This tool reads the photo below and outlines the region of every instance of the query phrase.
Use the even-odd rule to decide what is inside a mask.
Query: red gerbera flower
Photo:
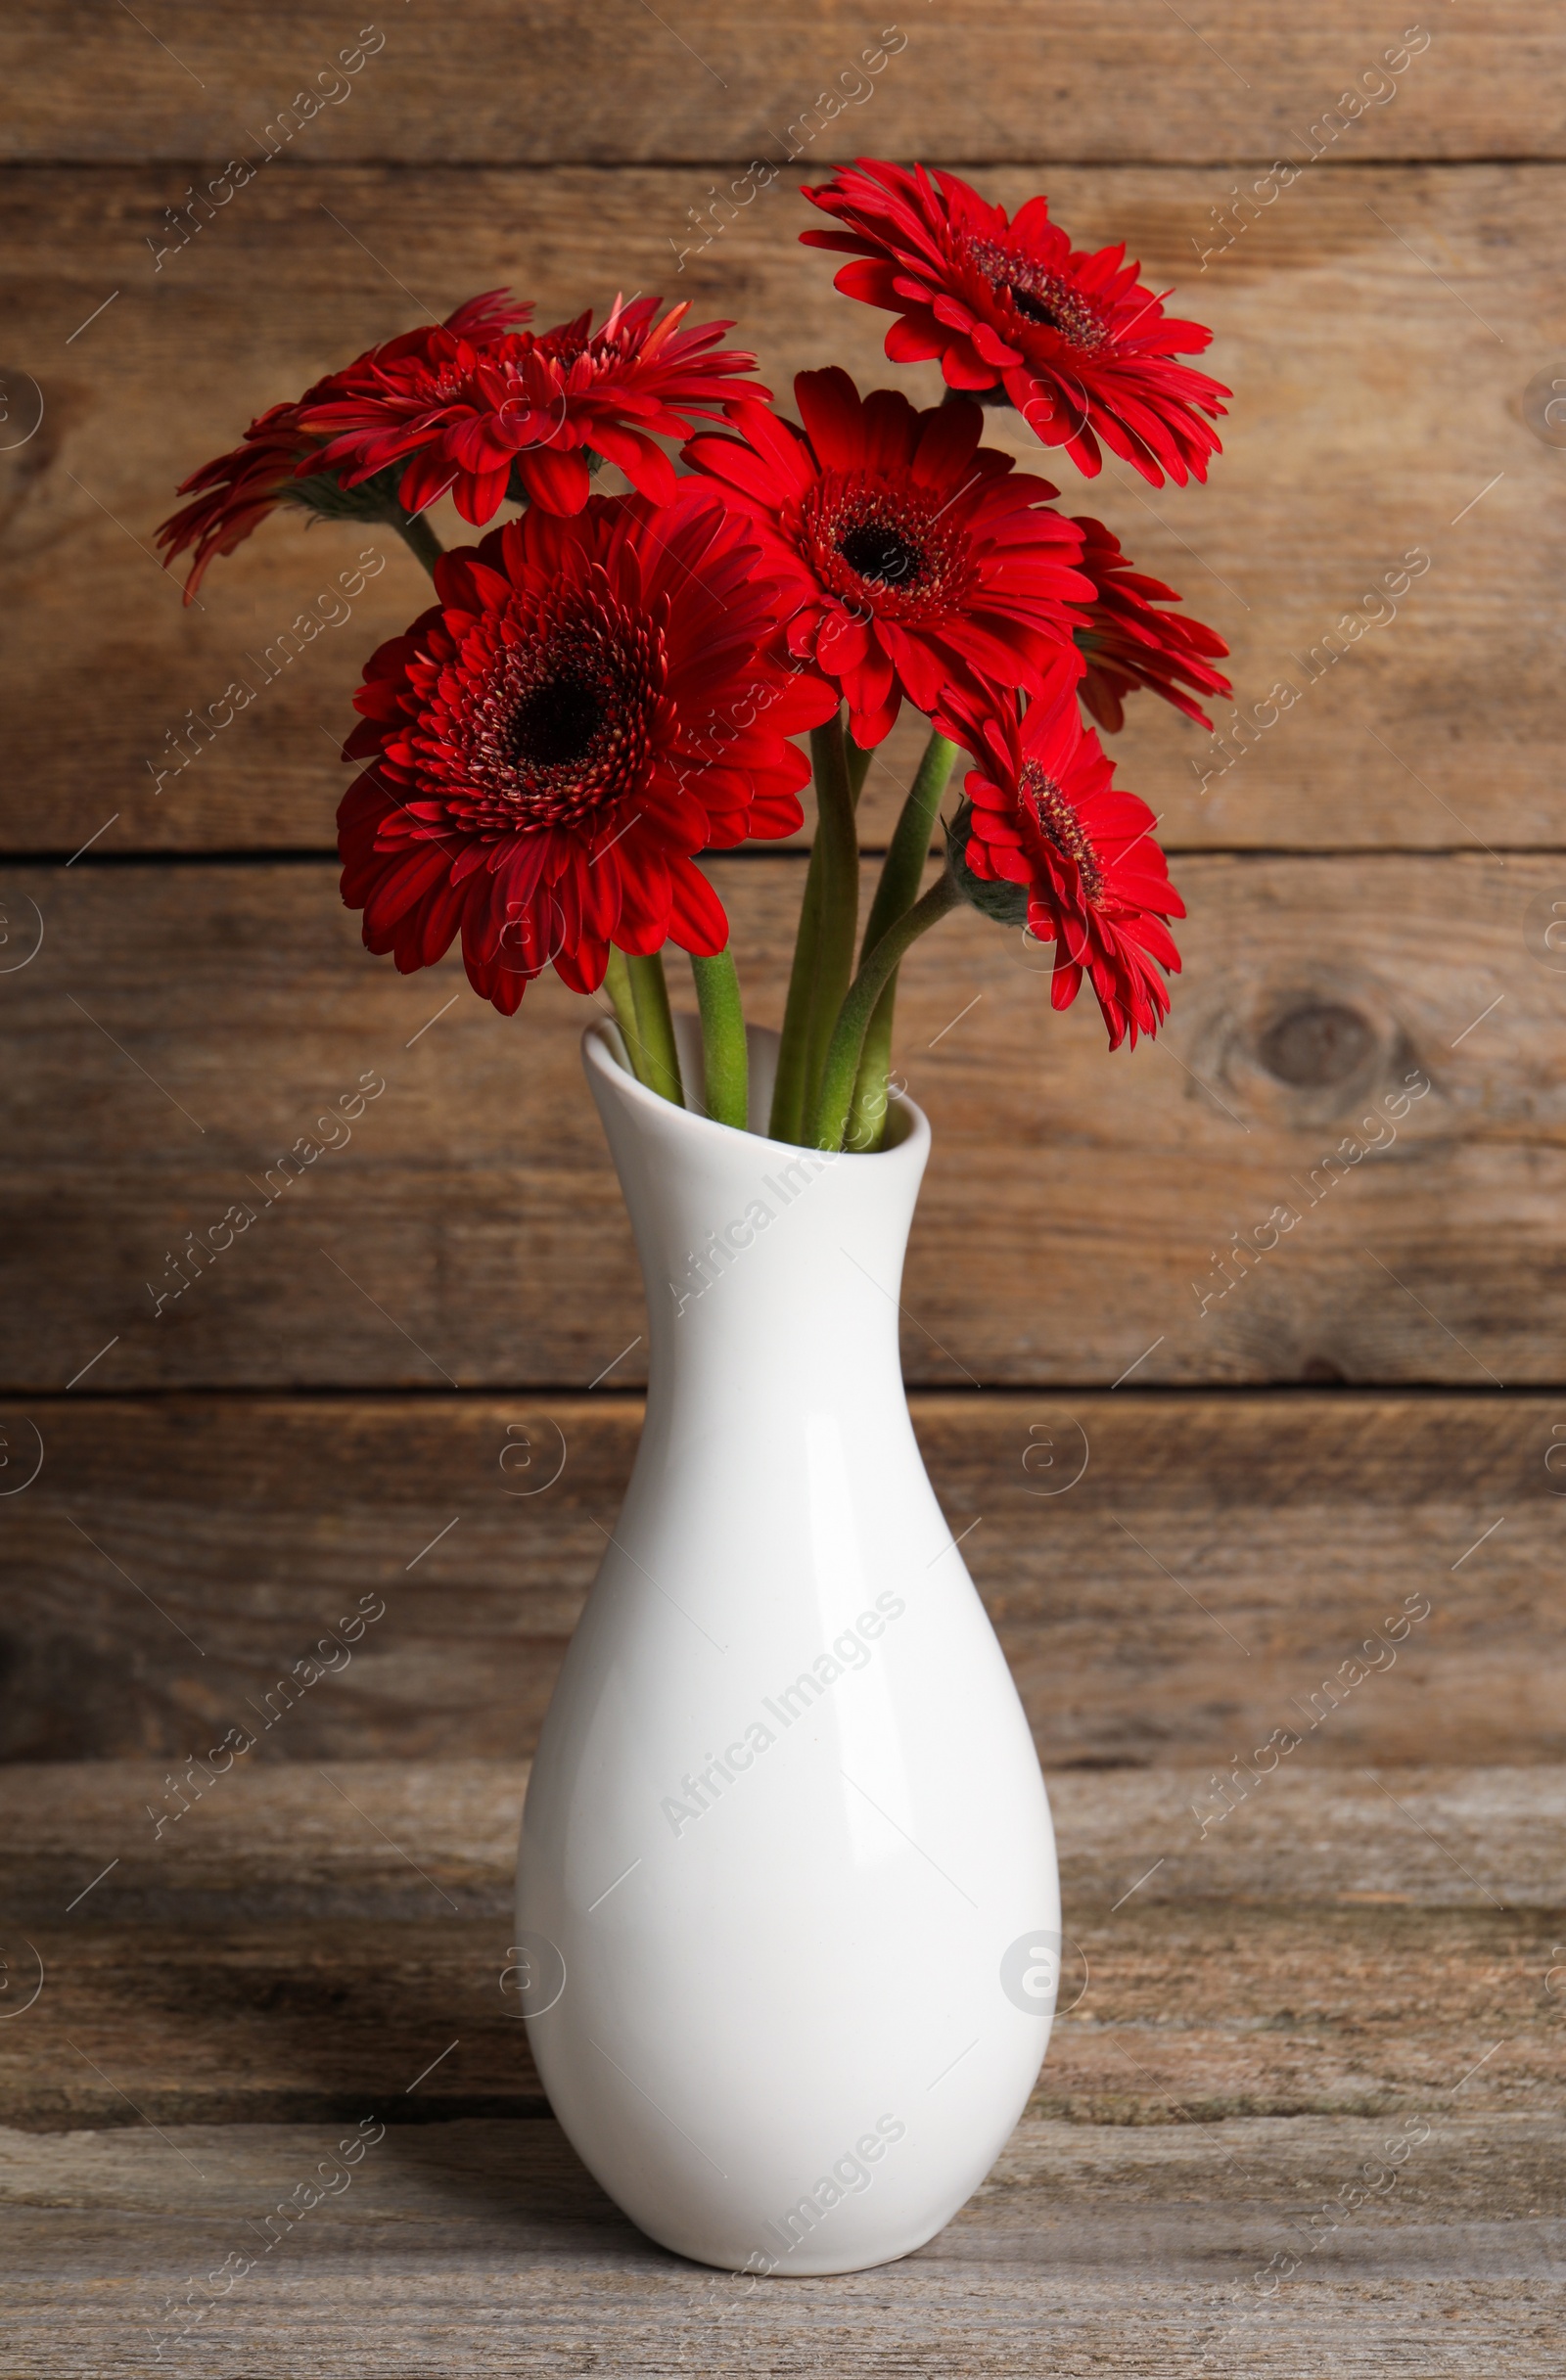
[[[761,650],[774,636],[776,595],[752,535],[704,487],[688,482],[663,510],[640,498],[595,498],[569,522],[537,509],[436,564],[437,605],[372,657],[354,705],[364,715],[344,755],[370,762],[339,808],[344,901],[365,910],[363,940],[407,973],[439,959],[460,928],[469,981],[504,1014],[515,1012],[528,983],[551,963],[570,988],[587,993],[603,981],[611,941],[631,954],[652,954],[669,938],[688,951],[714,956],[729,940],[724,909],[692,858],[701,848],[791,834],[804,822],[797,792],[809,770],[788,736],[825,716],[831,702],[807,677],[779,668]]]
[[[1113,734],[1123,728],[1125,695],[1145,687],[1211,731],[1213,722],[1177,681],[1205,695],[1229,695],[1230,681],[1210,665],[1211,658],[1227,656],[1228,648],[1215,631],[1192,617],[1153,608],[1181,601],[1174,589],[1134,570],[1114,534],[1094,519],[1078,516],[1076,524],[1084,538],[1081,567],[1094,584],[1094,598],[1075,638],[1087,665],[1080,690],[1082,703],[1100,727]]]
[[[1057,492],[1047,481],[1014,474],[1012,457],[981,446],[982,413],[976,404],[953,404],[918,411],[898,392],[879,389],[863,400],[847,373],[835,367],[796,377],[803,432],[758,403],[729,407],[740,436],[699,435],[685,450],[687,460],[715,480],[760,530],[768,568],[786,588],[788,649],[843,689],[859,748],[877,745],[891,729],[904,697],[931,715],[954,686],[981,704],[1004,690],[1072,681],[1083,666],[1072,644],[1072,603],[1091,599],[1092,585],[1077,572],[1081,532],[1046,505]]]
[[[191,601],[212,558],[234,551],[274,508],[297,478],[319,474],[326,468],[325,437],[304,426],[303,415],[315,405],[365,383],[374,370],[428,350],[437,338],[457,337],[478,347],[498,337],[531,313],[531,305],[515,303],[506,291],[493,291],[467,301],[448,317],[444,328],[416,329],[361,355],[345,369],[313,384],[300,399],[276,405],[251,424],[240,446],[207,464],[180,484],[179,494],[196,494],[196,500],[171,516],[156,532],[166,569],[184,550],[196,549],[184,598]]]
[[[516,476],[515,493],[562,516],[580,512],[590,492],[589,449],[617,464],[642,493],[661,505],[672,498],[676,476],[653,435],[687,436],[697,417],[719,419],[737,378],[755,371],[755,356],[718,346],[729,322],[681,330],[688,300],[655,321],[661,298],[617,304],[597,334],[590,332],[590,313],[538,337],[526,332],[481,347],[459,335],[438,336],[424,352],[392,361],[367,385],[310,407],[307,426],[331,435],[328,458],[348,486],[393,464],[404,464],[399,499],[414,513],[449,489],[462,518],[480,526],[491,519]]]
[[[1064,1010],[1076,998],[1085,970],[1105,1017],[1111,1049],[1156,1031],[1171,1004],[1160,969],[1179,971],[1180,959],[1164,920],[1186,913],[1171,883],[1164,854],[1150,835],[1155,815],[1139,798],[1114,787],[1112,766],[1073,704],[1034,704],[1020,719],[1015,707],[959,722],[978,765],[966,776],[965,865],[979,881],[1027,887],[1027,926],[1037,940],[1060,943],[1051,985],[1053,1007]]]
[[[886,353],[899,363],[940,357],[947,385],[964,390],[1001,389],[1046,445],[1063,445],[1088,477],[1101,470],[1100,438],[1154,484],[1202,479],[1220,440],[1202,417],[1221,415],[1227,389],[1173,358],[1206,348],[1213,335],[1199,324],[1164,317],[1161,298],[1140,285],[1138,266],[1124,263],[1125,247],[1076,252],[1039,196],[1023,206],[1014,222],[956,176],[865,160],[806,196],[848,227],[845,232],[806,231],[803,242],[855,256],[835,278],[840,291],[899,315],[886,338]]]

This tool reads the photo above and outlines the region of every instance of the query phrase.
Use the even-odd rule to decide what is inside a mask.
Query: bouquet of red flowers
[[[848,255],[836,287],[892,314],[889,358],[941,361],[945,400],[922,411],[893,389],[862,394],[840,367],[799,374],[792,421],[754,377],[755,358],[649,298],[537,333],[504,291],[363,354],[252,424],[239,447],[195,473],[160,537],[167,560],[192,552],[189,591],[280,502],[393,525],[433,574],[436,602],[368,661],[344,756],[360,768],[338,812],[344,900],[364,913],[364,943],[407,972],[438,961],[459,932],[470,984],[508,1016],[545,967],[583,995],[608,987],[634,1074],[651,1088],[745,1129],[748,1044],[727,919],[700,856],[802,828],[801,790],[813,778],[816,816],[769,1119],[771,1137],[831,1151],[876,1149],[886,1118],[898,968],[916,938],[961,903],[1056,946],[1051,998],[1063,1009],[1088,978],[1115,1047],[1158,1029],[1178,958],[1167,922],[1183,914],[1143,801],[1117,786],[1094,728],[1119,729],[1126,696],[1145,688],[1198,720],[1227,648],[1158,580],[1137,572],[1101,523],[1056,510],[1057,488],[984,442],[984,405],[1007,405],[1090,477],[1106,445],[1153,484],[1204,478],[1225,389],[1178,358],[1207,346],[1208,330],[1168,316],[1120,248],[1077,252],[1038,197],[1009,218],[954,175],[866,161],[805,194],[833,223],[802,239]],[[861,937],[856,807],[867,767],[907,701],[932,734],[886,854]],[[662,955],[670,942],[690,957],[702,1026],[702,1098],[682,1083]],[[446,493],[483,537],[444,552],[425,515]],[[944,827],[944,867],[922,891],[934,832],[959,753],[971,762]],[[630,492],[594,492],[607,463]]]

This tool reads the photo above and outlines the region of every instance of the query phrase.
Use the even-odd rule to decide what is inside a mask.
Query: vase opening
[[[774,1142],[768,1128],[781,1035],[772,1028],[747,1025],[748,1068],[747,1135],[769,1141],[776,1147],[808,1147],[806,1142]],[[685,1097],[684,1111],[711,1124],[699,1102],[704,1074],[700,1018],[676,1011],[672,1019]],[[881,1147],[873,1152],[844,1151],[845,1156],[885,1156],[910,1138],[915,1114],[904,1097],[894,1093],[889,1100],[886,1127]],[[588,1029],[634,1086],[649,1098],[661,1098],[637,1082],[618,1022],[606,1018],[601,1025]],[[728,1132],[733,1128],[715,1123],[714,1129]],[[674,1103],[660,1100],[666,1108]]]

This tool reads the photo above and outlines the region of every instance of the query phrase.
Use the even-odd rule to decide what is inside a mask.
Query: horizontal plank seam
[[[505,173],[545,175],[572,170],[608,173],[698,172],[732,163],[750,162],[755,143],[726,154],[644,159],[580,155],[539,160],[504,157],[410,159],[370,155],[345,160],[284,160],[276,182],[298,179],[304,182],[372,171],[399,175]],[[944,168],[964,174],[997,170],[1141,172],[1241,169],[1268,163],[1278,155],[1276,145],[1251,154],[1167,157],[990,155],[976,159],[941,158]],[[1562,167],[1566,154],[1475,152],[1441,156],[1422,153],[1334,159],[1324,153],[1316,160],[1338,174],[1378,171],[1460,171],[1500,167]],[[110,158],[63,155],[23,155],[0,158],[0,175],[40,171],[121,172],[167,169],[179,171],[220,161],[226,152],[216,148],[207,153],[187,151]],[[822,159],[821,170],[834,170],[847,160]]]
[[[1431,1381],[1147,1383],[1120,1393],[1108,1381],[1003,1382],[943,1385],[904,1383],[909,1402],[999,1398],[1013,1401],[1118,1396],[1123,1405],[1149,1398],[1171,1403],[1220,1400],[1239,1406],[1288,1397],[1324,1405],[1329,1402],[1409,1400],[1448,1402],[1458,1400],[1558,1402],[1566,1388],[1566,1375],[1559,1381],[1494,1386]],[[629,1387],[588,1391],[579,1381],[505,1383],[442,1391],[393,1384],[314,1384],[295,1386],[193,1383],[114,1390],[13,1387],[0,1380],[0,1401],[54,1405],[153,1406],[183,1398],[192,1401],[384,1403],[458,1406],[530,1398],[579,1402],[586,1408],[623,1408],[645,1402],[645,1388]]]
[[[1359,863],[1367,859],[1469,858],[1498,854],[1519,858],[1566,858],[1566,840],[1559,844],[1495,845],[1421,844],[1311,847],[1194,844],[1167,838],[1162,847],[1171,857],[1225,858],[1247,863],[1328,860]],[[83,873],[135,867],[218,865],[239,868],[272,865],[336,865],[340,855],[333,847],[279,846],[249,848],[156,848],[74,856]],[[751,845],[697,855],[716,860],[757,865],[808,860],[808,846]],[[73,855],[63,848],[12,850],[0,843],[0,864],[13,867],[60,867],[72,864]],[[865,843],[860,856],[871,859],[884,856],[885,846]]]
[[[57,866],[74,864],[86,872],[163,865],[186,867],[208,864],[241,867],[276,864],[304,866],[337,865],[340,855],[336,846],[278,846],[147,848],[75,854],[61,848],[11,850],[0,843],[0,862],[10,865]],[[704,855],[720,859],[808,858],[807,847],[741,846],[732,850],[716,851]],[[864,846],[864,856],[875,856],[883,847]]]

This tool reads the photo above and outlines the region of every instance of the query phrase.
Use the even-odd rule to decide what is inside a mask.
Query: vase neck
[[[912,1103],[897,1103],[884,1151],[868,1156],[811,1151],[714,1123],[649,1093],[621,1063],[614,1029],[594,1026],[583,1038],[584,1061],[629,1212],[643,1273],[649,1315],[649,1408],[671,1396],[718,1395],[754,1418],[781,1399],[806,1395],[811,1404],[900,1388],[898,1323],[903,1255],[929,1146],[928,1124]],[[752,1114],[764,1113],[776,1052],[776,1035],[751,1028]],[[700,1047],[693,1020],[679,1019],[686,1082],[700,1082]]]

